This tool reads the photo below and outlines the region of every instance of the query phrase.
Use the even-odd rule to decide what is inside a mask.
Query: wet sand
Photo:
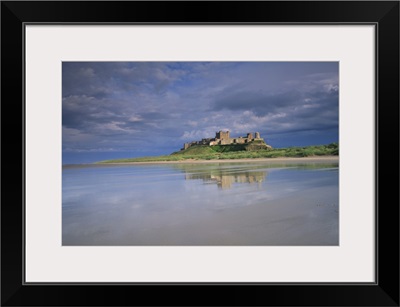
[[[209,161],[195,161],[202,164],[179,163],[159,165],[91,165],[63,170],[62,241],[63,246],[337,246],[339,242],[339,226],[338,159],[323,158],[279,159],[250,159],[250,163],[235,159],[232,163],[205,164]]]
[[[327,163],[333,162],[334,163],[339,161],[339,156],[317,156],[313,157],[306,157],[294,158],[290,157],[270,158],[231,159],[222,159],[202,160],[188,159],[177,161],[160,161],[138,162],[130,162],[108,163],[96,163],[102,165],[126,165],[133,164],[137,165],[142,164],[200,164],[207,163],[205,164],[214,163],[223,163],[246,162],[258,162],[279,163],[286,162],[293,163],[291,162],[300,163],[304,162],[311,163],[316,163],[320,162]]]

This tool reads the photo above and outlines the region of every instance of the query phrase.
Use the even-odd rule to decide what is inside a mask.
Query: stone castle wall
[[[185,143],[183,148],[182,149],[182,150],[187,149],[192,146],[195,145],[207,145],[211,146],[218,145],[243,144],[245,144],[255,140],[263,140],[260,136],[260,132],[255,132],[255,136],[254,138],[252,133],[247,133],[246,137],[231,138],[230,135],[230,131],[218,131],[220,132],[216,132],[216,134],[215,138],[209,138],[203,139],[200,141],[194,141],[189,143]]]

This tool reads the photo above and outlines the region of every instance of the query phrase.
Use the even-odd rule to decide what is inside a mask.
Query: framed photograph
[[[191,2],[73,2],[21,2],[5,1],[1,3],[2,45],[2,235],[1,304],[5,306],[243,305],[288,306],[399,306],[399,1],[331,2],[327,1]]]

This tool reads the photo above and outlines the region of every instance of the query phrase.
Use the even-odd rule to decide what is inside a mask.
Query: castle
[[[218,131],[220,132],[216,132],[215,138],[205,138],[200,141],[194,141],[189,143],[185,143],[183,148],[180,150],[184,150],[194,145],[207,145],[211,146],[216,145],[220,145],[241,144],[245,144],[254,141],[264,141],[264,139],[260,137],[260,133],[255,131],[254,138],[252,133],[247,133],[247,136],[243,137],[233,138],[230,137],[230,131]]]

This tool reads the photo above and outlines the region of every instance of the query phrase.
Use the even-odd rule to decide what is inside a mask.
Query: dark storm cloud
[[[138,62],[134,63],[110,62],[63,62],[63,96],[78,95],[85,95],[98,98],[102,98],[113,95],[124,94],[128,91],[138,92],[143,90],[154,91],[159,93],[165,90],[169,84],[178,78],[184,72],[177,70],[168,73],[166,64],[154,62],[150,63],[146,62],[142,63]]]
[[[307,80],[307,82],[298,82],[293,85],[286,85],[274,93],[263,92],[261,89],[257,92],[246,92],[238,90],[235,92],[225,93],[220,93],[218,98],[212,103],[212,110],[215,112],[246,112],[253,122],[258,123],[263,131],[269,134],[274,133],[283,133],[310,130],[317,130],[321,131],[334,127],[338,128],[338,85],[336,79],[329,76],[331,78],[320,80]]]
[[[292,91],[290,92],[286,92],[273,95],[269,95],[265,93],[240,92],[233,94],[229,94],[228,96],[224,97],[219,100],[215,101],[213,108],[214,111],[229,110],[233,111],[246,110],[251,110],[258,114],[263,115],[276,112],[289,106],[292,106],[299,102],[301,94],[296,92]]]

